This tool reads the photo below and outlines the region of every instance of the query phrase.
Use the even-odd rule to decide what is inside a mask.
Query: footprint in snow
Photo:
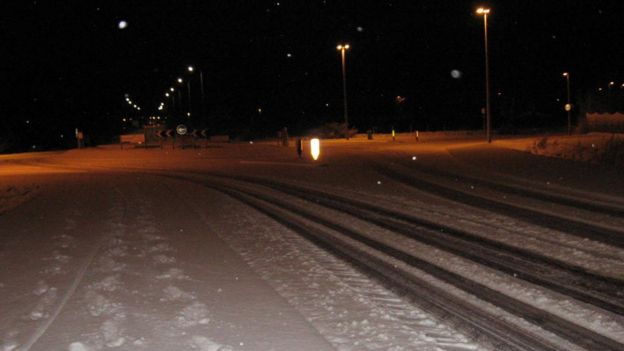
[[[227,345],[220,344],[206,337],[202,336],[193,336],[192,341],[193,346],[201,351],[231,351],[233,350],[231,346]]]
[[[87,346],[80,342],[74,342],[70,344],[68,348],[68,351],[91,351],[91,348],[87,347]]]
[[[162,252],[173,251],[173,249],[168,243],[162,242],[153,246],[148,250],[151,252]]]
[[[111,271],[115,272],[123,270],[126,266],[125,264],[117,262],[113,258],[105,256],[102,256],[98,261],[98,268],[100,271],[107,272],[111,272]]]
[[[91,284],[90,287],[96,290],[112,292],[112,291],[116,291],[121,285],[120,279],[118,274],[110,276],[109,276],[98,282]]]
[[[47,309],[54,304],[57,298],[57,288],[51,287],[46,289],[45,293],[42,293],[42,297],[37,304],[34,309],[30,312],[29,317],[32,320],[38,320],[49,316]]]
[[[35,296],[40,296],[47,292],[49,288],[45,281],[41,280],[37,283],[37,285],[33,291],[33,294],[37,295]]]
[[[176,318],[176,324],[180,327],[185,328],[194,326],[199,325],[205,325],[210,323],[209,312],[207,307],[204,303],[196,302],[190,305],[189,305],[182,309]]]
[[[126,338],[121,335],[122,333],[121,329],[117,323],[113,320],[109,320],[104,322],[100,329],[104,338],[104,341],[107,347],[118,347],[122,346],[125,342]]]
[[[103,296],[93,291],[89,291],[85,294],[85,298],[89,312],[92,316],[97,317],[101,315],[108,315],[112,314],[119,309],[120,305],[115,303],[113,303]]]
[[[170,268],[162,274],[161,274],[155,277],[158,279],[170,279],[183,280],[187,280],[191,279],[188,276],[184,274],[183,270],[176,268]]]
[[[162,264],[166,264],[175,263],[176,261],[175,257],[163,255],[164,254],[160,254],[153,257],[153,260],[157,263]]]
[[[193,294],[186,292],[175,286],[170,285],[164,289],[163,290],[165,297],[160,299],[162,300],[160,301],[173,301],[188,300],[192,300],[196,298]]]

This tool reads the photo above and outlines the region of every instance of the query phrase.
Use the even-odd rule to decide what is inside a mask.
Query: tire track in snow
[[[257,224],[253,217],[243,214],[236,214],[237,227],[221,238],[238,251],[248,264],[282,296],[290,303],[326,338],[339,350],[356,350],[365,347],[370,350],[404,349],[410,347],[426,350],[473,350],[478,348],[475,344],[443,324],[430,319],[428,315],[326,251],[321,249],[294,233],[282,233],[274,234],[272,230]],[[198,208],[192,208],[207,224],[214,225],[214,219],[208,219]],[[244,233],[251,231],[259,234],[261,239]],[[270,245],[256,246],[260,242],[270,242]],[[229,213],[239,213],[232,209]]]

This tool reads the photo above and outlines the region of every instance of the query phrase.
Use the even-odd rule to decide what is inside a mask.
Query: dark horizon
[[[221,133],[268,135],[285,126],[298,133],[323,124],[343,121],[340,55],[335,45],[348,41],[347,74],[350,124],[362,131],[375,127],[382,132],[393,126],[400,130],[479,129],[482,123],[480,109],[484,104],[483,19],[474,12],[480,4],[493,9],[488,19],[493,127],[564,127],[565,71],[571,74],[573,101],[599,89],[620,89],[624,81],[621,19],[624,12],[622,1],[565,1],[546,4],[536,1],[314,1],[161,1],[144,4],[126,1],[75,1],[59,4],[49,1],[32,1],[3,12],[5,20],[0,26],[4,48],[5,75],[0,112],[1,137],[10,142],[6,150],[22,150],[34,144],[46,149],[74,145],[73,128],[81,128],[96,142],[104,142],[121,130],[121,118],[138,115],[123,99],[126,93],[142,108],[141,115],[157,115],[159,102],[169,103],[163,95],[178,76],[189,78],[184,69],[190,64],[196,68],[191,88],[193,115],[187,124]],[[205,92],[204,115],[200,117],[198,71],[203,72]],[[120,21],[127,21],[127,27],[119,28]],[[397,95],[406,99],[397,105]]]

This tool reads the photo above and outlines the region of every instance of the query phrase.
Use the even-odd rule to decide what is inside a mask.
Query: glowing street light
[[[486,96],[486,138],[488,143],[491,143],[491,118],[490,103],[489,70],[488,44],[487,18],[490,12],[490,9],[481,7],[476,10],[476,13],[483,16],[484,20],[484,26],[485,66],[485,74]]]
[[[562,77],[565,77],[566,81],[567,101],[566,105],[565,106],[565,110],[567,113],[568,135],[571,135],[571,110],[572,108],[570,94],[570,75],[568,72],[564,72]]]
[[[173,92],[176,90],[172,87],[171,86],[169,90],[172,92]]]
[[[344,116],[345,126],[347,130],[347,139],[349,138],[348,133],[348,111],[347,107],[346,74],[346,67],[345,52],[350,48],[350,44],[338,44],[337,48],[341,53],[342,72],[343,84],[343,92],[344,112]]]
[[[192,72],[191,73],[194,71],[194,67],[192,66],[188,66],[187,68],[188,72]]]
[[[183,83],[183,79],[179,77],[178,76],[177,81],[178,83],[182,84]]]

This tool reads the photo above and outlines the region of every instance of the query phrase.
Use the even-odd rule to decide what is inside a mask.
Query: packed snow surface
[[[616,170],[566,160],[546,159],[518,151],[526,141],[505,140],[490,146],[477,139],[417,141],[407,136],[393,141],[388,138],[323,141],[318,162],[305,155],[300,159],[293,147],[281,147],[272,142],[229,144],[211,143],[208,148],[186,149],[124,149],[114,146],[59,152],[1,156],[0,161],[0,351],[25,350],[395,350],[490,350],[492,345],[480,344],[477,336],[468,334],[397,293],[265,215],[223,193],[200,184],[216,173],[259,177],[333,193],[426,218],[574,264],[607,277],[624,278],[624,250],[444,199],[423,189],[413,189],[376,173],[373,164],[386,164],[396,170],[438,182],[446,181],[421,172],[423,167],[479,177],[490,176],[498,182],[602,202],[624,207],[624,177]],[[288,199],[296,206],[307,206],[320,216],[342,221],[365,234],[440,266],[624,343],[624,319],[619,315],[588,305],[467,260],[298,199]],[[417,271],[432,284],[436,284],[522,327],[533,328],[522,321]],[[609,228],[623,228],[622,218],[593,216],[581,210],[572,217]],[[566,209],[517,197],[505,200],[556,214]],[[466,183],[459,186],[487,198],[504,195]],[[542,330],[542,335],[571,350],[582,349]],[[163,173],[185,177],[165,178]]]

